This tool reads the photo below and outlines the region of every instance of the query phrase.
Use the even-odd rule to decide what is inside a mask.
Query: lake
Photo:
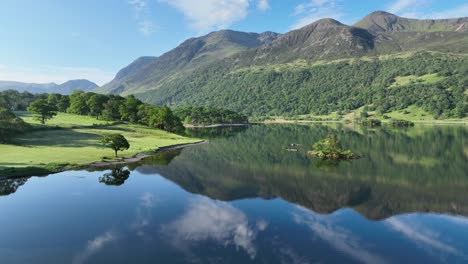
[[[347,127],[340,125],[254,125],[247,127],[190,130],[189,135],[208,139],[210,143],[162,153],[123,168],[113,168],[103,171],[70,171],[48,176],[0,180],[0,254],[2,263],[263,263],[468,263],[468,126],[418,126],[407,129],[371,129]],[[336,136],[344,147],[360,155],[362,159],[342,162],[329,162],[306,156],[313,143],[330,135]]]

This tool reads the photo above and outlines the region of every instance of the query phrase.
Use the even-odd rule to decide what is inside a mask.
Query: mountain
[[[345,25],[333,19],[322,19],[299,29],[282,34],[270,33],[255,34],[225,30],[211,33],[205,36],[190,39],[138,70],[127,75],[123,81],[117,78],[97,91],[116,93],[123,95],[134,94],[145,102],[175,107],[188,106],[207,106],[227,108],[251,116],[282,116],[311,114],[346,113],[364,106],[379,107],[379,112],[401,110],[414,105],[437,117],[467,116],[468,108],[468,95],[464,85],[468,71],[468,45],[467,18],[428,20],[402,18],[386,12],[379,11],[370,14],[354,25]],[[419,80],[406,82],[401,86],[397,80]]]
[[[353,25],[365,29],[372,33],[397,32],[468,32],[468,17],[449,19],[429,19],[423,20],[404,18],[382,11],[377,11],[370,14],[358,22]]]
[[[145,88],[154,88],[159,86],[163,81],[187,74],[194,70],[242,51],[262,45],[271,42],[277,38],[279,34],[271,32],[265,32],[260,34],[239,32],[230,30],[221,30],[201,37],[193,38],[187,40],[174,49],[164,54],[157,58],[147,59],[139,59],[119,72],[113,81],[96,90],[99,92],[125,94],[143,92]]]
[[[71,94],[73,90],[89,91],[97,88],[99,85],[87,80],[81,79],[79,80],[71,80],[59,85],[54,83],[39,84],[33,83],[26,83],[7,81],[0,81],[0,91],[12,89],[22,92],[26,91],[32,93],[57,93],[66,95],[67,94]]]
[[[0,81],[0,91],[6,90],[10,89],[15,90],[22,92],[27,91],[33,93],[41,93],[45,92],[45,91],[57,86],[57,84],[53,83],[38,84],[34,83],[26,83],[11,81]]]
[[[90,81],[85,79],[78,79],[76,80],[71,80],[64,83],[56,86],[49,90],[48,93],[50,93],[71,94],[74,90],[89,91],[97,88],[99,86],[93,82]]]
[[[114,79],[114,81],[120,81],[124,80],[128,76],[130,76],[135,73],[143,69],[143,68],[157,59],[157,57],[148,56],[144,56],[139,58],[134,61],[129,65],[122,69],[118,72]]]
[[[298,59],[302,59],[311,61],[316,60],[358,56],[363,56],[373,49],[373,35],[363,29],[345,25],[333,19],[322,19],[297,30],[292,31],[280,36],[275,40],[259,47],[233,56],[233,58],[238,64],[249,65],[253,64],[280,63],[293,61]]]

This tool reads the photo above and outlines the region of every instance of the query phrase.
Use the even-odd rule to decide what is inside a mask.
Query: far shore
[[[344,123],[347,121],[345,120],[325,120],[321,121],[303,120],[291,120],[281,119],[277,119],[275,120],[270,120],[264,121],[252,122],[249,124],[286,124],[305,123],[303,124],[312,123]],[[468,125],[468,120],[436,120],[418,121],[408,120],[416,124],[421,125]],[[382,123],[384,124],[389,123],[384,121]],[[351,122],[352,124],[352,120],[348,120]]]
[[[210,128],[223,127],[227,127],[244,126],[248,126],[254,123],[240,123],[238,124],[216,124],[204,125],[200,125],[184,124],[184,127],[189,128]]]

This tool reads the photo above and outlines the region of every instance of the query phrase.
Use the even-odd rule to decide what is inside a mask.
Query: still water
[[[379,129],[375,130],[353,129],[340,126],[304,125],[257,125],[246,128],[192,130],[190,135],[210,139],[208,144],[162,153],[137,164],[122,168],[112,168],[105,171],[73,171],[42,177],[0,180],[0,263],[275,263],[468,263],[468,128],[452,126],[420,126],[404,130]],[[334,135],[347,147],[364,158],[348,162],[332,163],[309,157],[305,154],[312,144],[327,135]]]

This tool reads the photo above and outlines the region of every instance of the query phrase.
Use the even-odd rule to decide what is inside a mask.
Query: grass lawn
[[[106,148],[99,142],[102,135],[110,133],[119,133],[125,136],[130,144],[130,149],[119,153],[120,156],[131,156],[143,152],[147,152],[156,150],[161,147],[180,144],[193,143],[201,140],[188,138],[163,131],[137,125],[119,124],[112,124],[106,125],[102,121],[98,121],[92,118],[67,114],[60,114],[54,119],[49,121],[48,126],[59,125],[69,128],[56,128],[42,129],[21,135],[15,139],[15,145],[0,145],[0,176],[7,176],[5,168],[19,168],[34,167],[41,168],[50,167],[59,164],[85,165],[97,161],[113,159],[113,150]],[[92,127],[93,122],[95,123],[100,122],[100,126]],[[31,121],[27,116],[24,120]]]
[[[78,127],[98,125],[108,124],[112,124],[113,122],[101,120],[96,120],[98,119],[88,116],[83,116],[65,113],[60,113],[52,119],[48,120],[46,123],[47,126],[56,127],[56,126],[66,128]],[[34,119],[32,113],[23,111],[19,111],[14,113],[20,117],[26,122],[31,124],[41,126],[39,121]]]
[[[437,74],[426,74],[428,75],[418,76],[411,75],[409,76],[399,76],[395,78],[395,82],[390,86],[390,88],[394,87],[405,86],[418,83],[419,84],[430,84],[440,82],[442,81],[446,78]]]

